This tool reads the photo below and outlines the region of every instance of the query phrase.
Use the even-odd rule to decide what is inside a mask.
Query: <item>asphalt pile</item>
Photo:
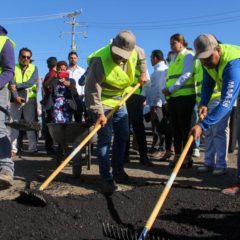
[[[164,186],[155,185],[149,186],[137,187],[131,191],[123,192],[117,192],[110,196],[105,196],[99,193],[79,196],[70,195],[66,197],[56,198],[44,195],[48,203],[46,207],[36,207],[29,205],[21,204],[15,201],[0,201],[0,239],[9,240],[38,240],[42,239],[53,240],[69,239],[73,240],[86,239],[110,239],[103,236],[102,223],[113,225],[119,228],[130,228],[134,231],[141,232]],[[215,191],[198,190],[185,188],[173,188],[169,194],[160,213],[153,226],[152,232],[157,235],[171,239],[240,239],[240,223],[239,219],[240,213],[240,202],[238,197],[232,197],[223,195],[219,192]]]

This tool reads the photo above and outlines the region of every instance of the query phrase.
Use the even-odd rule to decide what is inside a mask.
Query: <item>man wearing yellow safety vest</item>
[[[205,132],[204,145],[205,145],[204,164],[203,166],[198,167],[197,171],[200,173],[211,172],[215,176],[217,176],[225,174],[227,169],[228,145],[228,137],[229,129],[228,124],[229,122],[230,112],[217,123],[213,125]],[[220,103],[221,93],[216,85],[210,100],[208,104],[208,111],[209,113]],[[196,101],[198,105],[201,100],[202,77],[198,79],[197,85],[196,89],[197,95]],[[202,70],[201,73],[202,76]]]
[[[0,25],[0,108],[6,108],[8,103],[8,90],[6,86],[13,77],[14,75],[14,68],[15,62],[14,51],[15,43],[7,37],[7,30]],[[14,164],[11,158],[11,144],[8,137],[8,132],[6,127],[4,123],[6,118],[5,114],[0,110],[0,190],[10,187],[13,183],[14,168]]]
[[[205,116],[204,120],[194,126],[191,131],[195,139],[201,135],[203,131],[207,131],[211,126],[217,123],[227,115],[229,114],[240,92],[240,47],[227,44],[219,44],[214,36],[210,34],[202,34],[195,39],[194,44],[196,52],[196,57],[199,58],[204,68],[201,99],[199,110],[199,114]],[[237,183],[221,191],[225,194],[236,195],[234,194],[240,193],[240,151],[238,148],[238,160]],[[221,90],[221,96],[219,104],[209,113],[207,105],[208,104],[216,85],[220,92]],[[238,130],[238,144],[240,144],[240,127]]]
[[[119,183],[128,182],[128,176],[124,170],[124,161],[126,145],[129,136],[128,117],[127,111],[125,106],[116,111],[112,117],[107,121],[106,116],[108,112],[118,104],[123,95],[127,92],[134,81],[136,67],[138,58],[135,46],[136,39],[132,32],[128,31],[122,31],[116,36],[110,44],[96,51],[88,57],[89,66],[85,89],[85,96],[86,106],[89,111],[94,117],[97,123],[99,123],[103,126],[98,133],[98,148],[97,152],[98,156],[100,174],[102,179],[102,191],[105,193],[110,194],[117,190],[118,188],[115,182]],[[109,158],[112,136],[112,130],[114,134],[114,138],[112,148],[112,162]],[[141,76],[141,81],[145,81],[145,77]],[[112,174],[110,171],[110,166],[112,166]]]
[[[14,121],[19,121],[23,113],[23,119],[29,122],[34,122],[36,118],[36,104],[37,92],[38,74],[38,70],[36,66],[31,63],[32,51],[27,48],[22,48],[19,52],[19,57],[18,59],[19,63],[15,65],[15,75],[13,80],[10,86],[10,90],[12,94],[10,110],[11,115]],[[29,142],[28,147],[28,151],[32,153],[37,151],[37,139],[35,131],[28,131],[27,135]],[[17,152],[17,140],[19,133],[19,131],[15,129],[11,129],[10,137],[12,144],[12,155],[15,156]]]

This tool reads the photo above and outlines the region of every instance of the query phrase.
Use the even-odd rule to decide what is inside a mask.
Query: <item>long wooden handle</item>
[[[151,228],[156,218],[159,213],[166,198],[177,175],[186,156],[188,151],[192,144],[193,140],[193,136],[191,134],[184,148],[182,153],[179,158],[167,183],[164,188],[162,193],[159,198],[149,218],[148,219],[146,224],[143,230],[138,239],[139,240],[144,240],[146,237],[148,232]]]
[[[56,169],[41,185],[39,188],[39,190],[44,190],[52,181],[62,170],[72,159],[91,139],[100,129],[102,127],[100,124],[96,124],[94,128],[85,138],[73,151]],[[123,97],[120,101],[107,115],[107,120],[122,106],[123,106],[130,96],[140,87],[140,83],[138,83],[127,95]]]

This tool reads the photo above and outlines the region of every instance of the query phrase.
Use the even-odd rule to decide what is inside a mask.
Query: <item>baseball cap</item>
[[[218,45],[217,39],[212,35],[210,34],[200,34],[194,41],[194,46],[196,51],[195,58],[202,58],[202,59],[210,57],[213,53],[215,49]]]
[[[122,31],[118,33],[118,35],[113,39],[112,46],[112,52],[117,55],[125,59],[128,59],[130,56],[132,51],[135,47],[136,39],[133,33],[129,31]]]

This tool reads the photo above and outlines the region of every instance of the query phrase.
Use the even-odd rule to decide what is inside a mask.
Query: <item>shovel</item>
[[[73,151],[56,169],[41,185],[38,190],[34,190],[26,189],[20,192],[20,196],[18,198],[19,202],[27,201],[32,204],[30,205],[39,206],[46,206],[47,202],[42,193],[44,189],[48,187],[48,186],[53,180],[62,170],[73,158],[92,138],[101,128],[102,126],[101,124],[97,124],[94,128],[86,137]],[[121,99],[121,100],[106,116],[107,120],[121,107],[122,107],[131,95],[140,87],[140,83],[138,83],[128,94]]]

